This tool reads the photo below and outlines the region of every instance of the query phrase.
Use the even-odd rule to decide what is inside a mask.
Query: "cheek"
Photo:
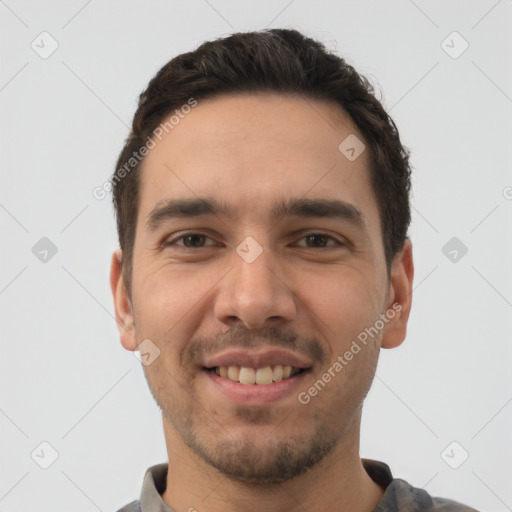
[[[161,265],[157,268],[146,267],[144,272],[140,272],[137,279],[133,283],[133,291],[135,303],[135,320],[140,336],[155,341],[163,350],[180,351],[182,344],[191,337],[196,326],[197,318],[205,314],[209,292],[218,280],[218,276],[211,272],[198,272],[170,265]]]
[[[321,278],[317,279],[314,286],[305,286],[302,295],[307,306],[306,311],[327,339],[334,357],[338,355],[366,328],[374,324],[379,317],[382,298],[377,290],[372,284],[372,275],[358,269],[344,267]]]

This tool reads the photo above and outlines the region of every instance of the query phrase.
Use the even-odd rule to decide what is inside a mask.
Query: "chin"
[[[189,446],[206,462],[227,477],[249,484],[278,484],[292,479],[303,474],[310,468],[319,463],[334,447],[337,443],[337,439],[317,436],[304,440],[269,441],[268,435],[259,443],[255,443],[251,440],[232,440],[217,442],[214,446],[198,443],[196,438]]]

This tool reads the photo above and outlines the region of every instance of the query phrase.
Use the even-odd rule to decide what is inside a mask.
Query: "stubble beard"
[[[218,440],[219,434],[212,431],[207,435],[198,435],[198,430],[191,416],[184,422],[180,421],[163,408],[164,421],[168,421],[180,436],[186,446],[192,450],[195,455],[227,477],[249,484],[278,484],[297,477],[316,465],[334,449],[344,432],[339,432],[335,435],[325,427],[317,426],[314,432],[300,438],[292,438],[288,437],[284,440],[279,439],[279,430],[283,425],[276,427],[274,435],[270,434],[258,446],[252,439],[250,433],[242,438],[235,438],[225,429],[223,440]],[[253,409],[243,407],[238,409],[237,416],[259,416]]]

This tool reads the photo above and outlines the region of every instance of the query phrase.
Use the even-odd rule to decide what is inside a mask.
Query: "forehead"
[[[277,203],[289,198],[302,198],[310,196],[340,199],[357,207],[368,218],[378,216],[369,178],[369,152],[365,150],[353,161],[338,148],[342,142],[355,137],[364,144],[364,138],[348,115],[336,104],[298,96],[259,93],[222,96],[201,101],[187,114],[174,119],[173,127],[158,140],[143,162],[140,186],[139,223],[144,222],[155,206],[171,199],[209,196],[230,203],[232,211],[239,216],[263,219]]]

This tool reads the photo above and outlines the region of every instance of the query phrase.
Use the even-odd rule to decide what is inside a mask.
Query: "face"
[[[396,346],[403,340],[410,301],[412,263],[409,243],[396,258],[388,280],[377,205],[370,183],[368,150],[351,162],[337,147],[351,133],[364,142],[363,136],[340,108],[332,104],[296,96],[252,94],[202,100],[146,156],[141,176],[138,217],[133,255],[131,295],[126,294],[117,253],[112,260],[112,283],[123,346],[131,351],[145,339],[157,356],[144,370],[152,393],[163,412],[166,437],[201,461],[232,477],[247,482],[281,482],[303,473],[345,443],[356,443],[361,405],[373,378],[380,348]]]

